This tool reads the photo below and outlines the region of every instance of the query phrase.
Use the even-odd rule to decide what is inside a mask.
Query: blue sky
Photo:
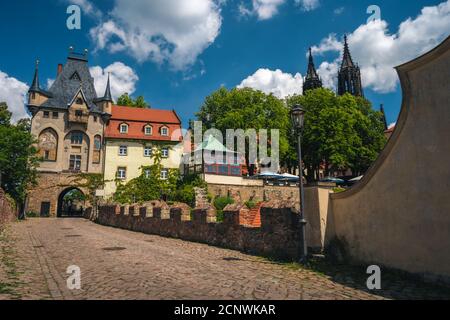
[[[35,1],[2,1],[0,16],[2,43],[0,53],[0,100],[7,100],[17,118],[23,115],[23,95],[32,79],[35,59],[39,57],[41,82],[45,88],[48,79],[55,79],[57,63],[64,63],[71,44],[78,51],[88,48],[90,52],[89,65],[96,68],[94,77],[101,92],[108,71],[112,72],[115,92],[128,91],[134,96],[143,95],[154,108],[175,109],[186,123],[200,107],[205,97],[223,85],[230,88],[240,85],[254,87],[280,96],[301,91],[301,77],[306,71],[307,63],[306,54],[308,47],[313,46],[316,65],[327,86],[333,87],[343,34],[348,33],[354,60],[361,65],[366,95],[378,109],[380,103],[385,103],[389,124],[396,121],[401,106],[401,91],[392,67],[407,61],[432,48],[450,34],[450,1],[400,0],[392,1],[264,0],[243,1],[225,0],[141,0],[129,1],[47,0]],[[67,5],[76,3],[82,8],[81,30],[67,30]],[[381,19],[367,24],[367,7],[375,3],[381,8]]]

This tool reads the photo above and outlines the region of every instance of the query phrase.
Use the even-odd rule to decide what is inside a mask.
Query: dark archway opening
[[[82,217],[84,209],[86,198],[84,194],[80,189],[73,187],[63,190],[58,199],[58,206],[57,217]]]

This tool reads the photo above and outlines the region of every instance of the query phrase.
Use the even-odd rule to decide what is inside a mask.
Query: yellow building
[[[175,111],[113,106],[111,119],[106,129],[106,147],[104,172],[106,184],[105,189],[105,198],[109,198],[116,192],[116,180],[126,183],[144,174],[151,174],[144,172],[144,168],[154,164],[153,155],[157,149],[161,152],[163,168],[160,173],[162,179],[167,178],[169,169],[180,169],[183,150],[182,139],[181,122]]]

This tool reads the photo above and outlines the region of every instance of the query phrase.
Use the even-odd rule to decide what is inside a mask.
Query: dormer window
[[[152,126],[148,125],[144,127],[144,131],[145,135],[149,136],[152,135],[152,128],[153,130]]]
[[[126,124],[121,124],[120,127],[120,133],[123,134],[127,134],[128,132],[128,125]]]
[[[161,135],[164,136],[169,136],[169,128],[167,127],[162,127],[161,130]]]

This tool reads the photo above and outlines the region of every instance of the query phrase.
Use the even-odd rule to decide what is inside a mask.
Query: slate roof
[[[61,73],[59,74],[49,90],[51,97],[41,106],[44,107],[67,110],[70,103],[81,87],[86,100],[86,102],[91,112],[98,113],[103,113],[96,105],[95,102],[97,99],[97,94],[94,85],[94,80],[89,71],[87,59],[80,57],[78,57],[72,54],[68,58],[67,62],[64,66]],[[82,81],[71,79],[76,72]]]

